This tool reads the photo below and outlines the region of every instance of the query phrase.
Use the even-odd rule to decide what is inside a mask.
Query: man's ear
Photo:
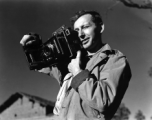
[[[103,33],[104,29],[104,24],[100,24],[101,26],[100,34],[101,33]]]

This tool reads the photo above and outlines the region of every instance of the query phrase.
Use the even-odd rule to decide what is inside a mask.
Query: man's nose
[[[81,31],[83,30],[79,31],[79,37],[80,39],[84,39],[85,37],[85,35],[83,31]]]

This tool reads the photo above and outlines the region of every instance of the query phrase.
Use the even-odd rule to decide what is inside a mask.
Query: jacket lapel
[[[93,56],[88,63],[86,67],[86,69],[90,70],[88,71],[92,71],[92,70],[98,63],[102,61],[106,58],[108,57],[108,56],[105,51],[109,50],[108,51],[110,50],[111,52],[111,49],[109,45],[107,44],[105,45],[94,55]]]

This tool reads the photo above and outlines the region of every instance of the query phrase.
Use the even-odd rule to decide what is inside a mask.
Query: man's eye
[[[82,28],[88,28],[90,26],[85,26]]]
[[[74,31],[78,32],[78,29],[74,29]]]

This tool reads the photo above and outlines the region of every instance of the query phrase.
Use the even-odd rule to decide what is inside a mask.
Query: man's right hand
[[[31,33],[24,35],[21,40],[20,43],[20,44],[26,48],[26,47],[30,48],[29,47],[32,49],[36,49],[34,48],[39,47],[38,44],[41,45],[42,43],[41,44],[42,41],[39,35],[34,33]],[[49,74],[50,70],[50,69],[48,66],[47,68],[43,68],[40,70],[34,70],[36,71],[47,74]]]
[[[31,37],[31,35],[24,35],[20,42],[21,45],[24,46],[31,43],[33,42],[31,41],[35,41],[30,39]]]
[[[24,35],[21,40],[20,43],[22,46],[31,46],[32,44],[33,48],[38,46],[42,44],[42,42],[41,38],[38,34],[34,33],[30,33],[25,35]]]

